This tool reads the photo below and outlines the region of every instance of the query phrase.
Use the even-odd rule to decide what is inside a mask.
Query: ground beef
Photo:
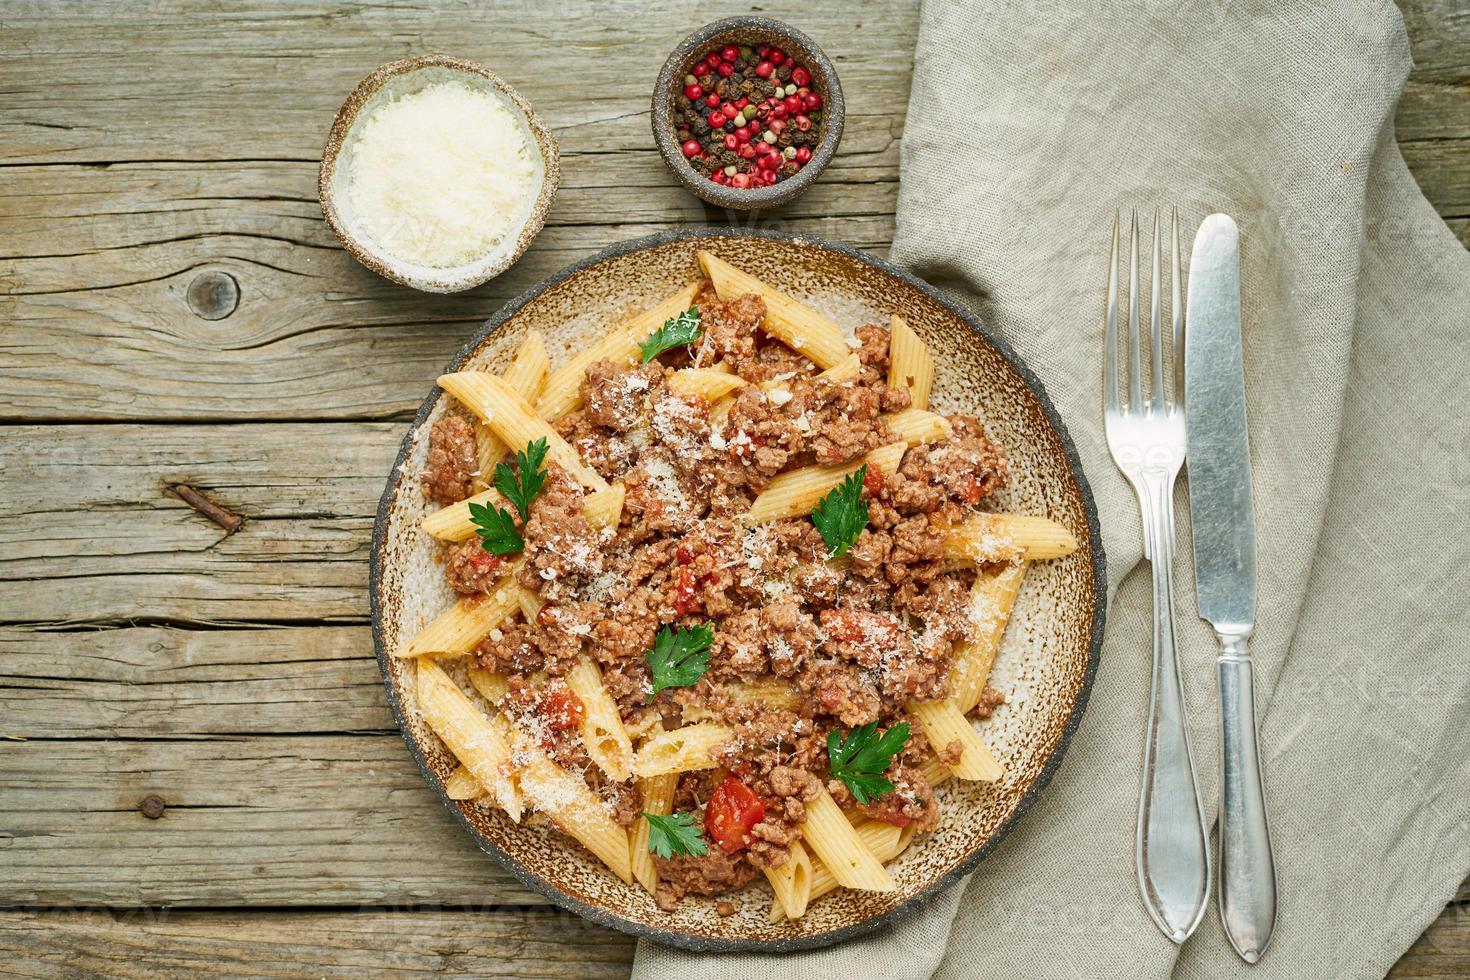
[[[886,423],[881,418],[885,398],[886,384],[835,384],[824,379],[797,381],[791,388],[792,397],[786,408],[796,418],[803,420],[804,427],[810,432],[809,445],[820,464],[835,464],[850,461],[891,440]],[[908,392],[895,391],[891,400],[903,402],[907,406]]]
[[[901,763],[886,774],[896,787],[892,793],[858,806],[858,810],[870,818],[902,826],[914,823],[916,833],[924,833],[933,829],[938,820],[938,809],[934,799],[933,790],[920,769]]]
[[[933,513],[950,500],[970,507],[1007,483],[1008,467],[998,448],[986,437],[982,424],[972,416],[955,416],[950,419],[954,433],[945,440],[911,448],[905,454],[897,474],[890,478],[886,489],[889,502],[903,514]]]
[[[764,318],[766,305],[758,295],[747,294],[725,302],[712,298],[702,298],[700,309],[703,337],[700,358],[701,363],[706,364],[721,360],[738,372],[744,373],[742,369],[756,359],[757,328]]]
[[[661,909],[671,911],[677,907],[679,900],[687,895],[715,895],[741,888],[758,874],[758,869],[743,858],[743,854],[729,855],[719,847],[710,845],[705,855],[699,857],[678,855],[668,858],[652,856],[659,880],[655,900]]]
[[[981,692],[978,702],[972,710],[972,714],[978,718],[988,718],[1001,706],[1006,703],[1006,697],[1003,693],[987,685]]]
[[[460,415],[445,415],[434,423],[430,431],[430,446],[426,466],[421,478],[421,484],[425,496],[446,503],[458,502],[473,494],[473,482],[479,470],[478,452],[472,424]]]
[[[720,473],[727,481],[760,489],[796,455],[804,451],[805,442],[801,431],[791,416],[778,408],[767,394],[757,386],[751,385],[739,391],[722,427],[717,447],[725,447],[732,465]]]
[[[581,389],[586,418],[593,423],[618,432],[626,432],[640,420],[645,399],[663,387],[665,371],[661,365],[653,363],[631,370],[623,369],[606,360],[595,362],[588,368]]]
[[[493,591],[504,576],[504,558],[485,550],[479,538],[475,537],[450,546],[444,557],[444,571],[449,584],[458,593],[464,595],[484,594]]]
[[[545,483],[530,505],[530,517],[522,530],[525,546],[519,578],[522,584],[539,592],[548,601],[564,601],[576,595],[579,588],[603,572],[605,559],[602,535],[583,515],[584,496],[581,488],[569,474],[556,463],[547,464]]]

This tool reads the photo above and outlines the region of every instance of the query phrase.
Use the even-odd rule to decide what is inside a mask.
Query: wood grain
[[[480,852],[427,787],[396,731],[383,734],[285,734],[102,740],[87,737],[0,742],[0,845],[5,869],[3,905],[183,906],[417,904],[538,904],[544,901],[521,888],[499,865]],[[152,793],[167,806],[160,819],[148,819],[137,808]]]
[[[571,980],[620,980],[627,976],[633,953],[633,939],[553,909],[505,909],[476,904],[457,909],[428,908],[410,912],[370,906],[344,910],[258,911],[192,911],[169,909],[88,910],[0,912],[0,957],[7,975],[29,977],[84,976],[191,980],[204,974],[257,977],[421,977],[425,975]]]
[[[55,911],[0,911],[0,957],[12,974],[141,976],[464,973],[489,976],[626,977],[632,941],[547,907],[476,850],[418,776],[386,708],[366,626],[366,554],[378,494],[408,419],[453,351],[506,299],[610,242],[692,223],[748,223],[841,240],[882,253],[890,242],[917,13],[915,6],[784,0],[762,8],[808,29],[838,64],[850,108],[841,153],[814,189],[780,212],[754,217],[710,210],[678,188],[651,147],[646,100],[662,56],[700,19],[675,0],[580,7],[497,3],[439,9],[397,5],[156,2],[9,5],[0,19],[8,108],[0,120],[0,712],[0,905],[54,905]],[[563,186],[544,233],[510,273],[464,295],[428,297],[389,285],[348,258],[323,223],[314,193],[317,157],[335,107],[363,74],[386,60],[434,50],[490,63],[537,105],[562,144]],[[1416,61],[1395,118],[1400,147],[1425,192],[1463,242],[1470,243],[1470,18],[1457,0],[1415,0],[1402,6]],[[1394,977],[1446,977],[1470,974],[1464,891],[1394,969]],[[246,521],[232,535],[167,491],[182,482]],[[189,286],[222,271],[239,285],[236,307],[200,308]],[[157,820],[137,809],[149,794],[165,803]]]

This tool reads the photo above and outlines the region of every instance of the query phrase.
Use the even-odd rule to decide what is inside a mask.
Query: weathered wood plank
[[[11,427],[0,444],[0,515],[13,518],[0,523],[0,621],[72,623],[138,618],[202,621],[365,619],[367,562],[376,503],[405,427],[386,423],[339,423],[322,425],[155,426],[101,425]],[[187,483],[247,520],[240,530],[230,535],[166,490],[175,483]]]
[[[188,738],[254,734],[265,736],[329,732],[395,732],[367,626],[229,630],[144,627],[54,632],[21,627],[0,628],[0,739]]]
[[[370,5],[297,4],[285,7],[257,0],[203,15],[190,3],[132,3],[99,8],[73,3],[6,11],[7,45],[28,55],[6,73],[11,110],[0,123],[0,153],[10,162],[110,162],[122,160],[316,159],[337,106],[363,75],[385,61],[431,51],[459,54],[501,71],[545,116],[569,155],[650,145],[647,111],[654,78],[667,51],[705,19],[677,0],[616,4],[594,12],[556,4],[481,4],[469,9],[431,9]],[[906,98],[917,26],[917,4],[881,4],[857,13],[840,0],[780,0],[762,5],[763,12],[806,29],[838,62],[846,92],[860,114],[880,102],[901,109]],[[149,71],[138,71],[138,51],[147,50]],[[210,85],[197,84],[206,64]],[[59,92],[56,78],[69,79]]]
[[[281,911],[93,910],[0,912],[0,957],[9,976],[105,976],[121,978],[194,978],[205,974],[259,977],[414,977],[426,975],[569,980],[621,980],[629,974],[634,939],[551,909],[499,909],[477,906],[458,910],[396,911],[367,907],[357,910]]]
[[[181,419],[382,418],[410,413],[450,354],[503,302],[569,263],[619,240],[708,219],[704,207],[670,182],[650,150],[618,157],[614,177],[627,189],[627,160],[638,157],[662,187],[622,191],[644,202],[620,212],[621,224],[606,226],[605,186],[564,190],[548,227],[514,269],[483,287],[455,296],[429,296],[390,284],[359,266],[332,238],[314,201],[315,166],[299,163],[215,164],[133,164],[104,168],[10,168],[0,190],[0,282],[9,286],[0,313],[15,328],[0,335],[0,420],[148,418]],[[897,185],[891,180],[897,155],[885,125],[883,163],[843,177],[833,176],[763,227],[844,240],[883,253],[891,236]],[[217,321],[194,316],[184,300],[190,281],[206,271],[224,271],[236,279],[241,297],[233,314]],[[69,179],[91,190],[58,204],[55,188]]]
[[[550,909],[488,909],[393,911],[367,907],[359,910],[239,911],[160,909],[19,911],[0,912],[0,954],[14,975],[46,978],[60,971],[137,978],[195,977],[201,973],[259,976],[342,976],[362,973],[392,977],[427,973],[495,977],[564,978],[624,978],[632,961],[633,938]],[[1470,920],[1463,906],[1450,906],[1388,973],[1393,980],[1458,980],[1470,974]]]
[[[78,738],[0,742],[0,845],[5,873],[0,884],[0,905],[199,905],[514,904],[541,903],[476,848],[426,785],[397,732],[381,735],[255,736],[183,739],[94,741]],[[147,819],[138,806],[149,794],[160,797],[168,807],[159,819]]]

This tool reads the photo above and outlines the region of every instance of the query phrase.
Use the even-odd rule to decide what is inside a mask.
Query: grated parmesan
[[[438,83],[394,99],[374,110],[354,139],[351,152],[348,191],[353,213],[365,236],[385,252],[402,260],[439,268],[461,265],[485,255],[516,231],[539,192],[531,142],[523,126],[499,98],[458,81]]]

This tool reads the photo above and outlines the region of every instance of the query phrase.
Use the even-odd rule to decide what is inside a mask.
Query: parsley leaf
[[[906,722],[895,725],[875,738],[878,723],[874,721],[850,732],[844,742],[837,729],[830,730],[827,741],[830,775],[845,784],[859,804],[865,804],[894,790],[896,786],[882,775],[909,739],[910,727]]]
[[[811,518],[829,549],[829,558],[835,558],[845,553],[854,543],[867,525],[869,513],[868,503],[861,498],[867,467],[866,462],[822,498],[811,514]]]
[[[685,312],[666,320],[662,326],[651,333],[647,339],[638,344],[642,353],[642,363],[646,364],[662,353],[675,347],[697,342],[701,337],[701,317],[699,309],[696,305]]]
[[[695,824],[694,815],[688,812],[676,812],[668,816],[661,816],[645,812],[642,815],[649,825],[648,847],[650,852],[660,857],[669,858],[675,855],[704,856],[707,852],[707,845],[703,838],[701,829]]]
[[[524,452],[516,451],[515,456],[518,467],[518,475],[505,462],[497,463],[494,476],[494,486],[515,506],[523,521],[528,519],[529,505],[544,484],[545,472],[543,465],[548,449],[547,439],[543,437],[528,444]]]
[[[481,548],[496,555],[506,555],[522,551],[525,545],[511,513],[501,508],[470,502],[469,507],[471,519],[481,540]]]
[[[710,658],[709,648],[713,641],[713,629],[710,624],[673,630],[665,624],[656,635],[654,647],[645,654],[652,673],[653,688],[649,701],[653,700],[662,689],[669,687],[686,687],[697,683],[709,666]]]

